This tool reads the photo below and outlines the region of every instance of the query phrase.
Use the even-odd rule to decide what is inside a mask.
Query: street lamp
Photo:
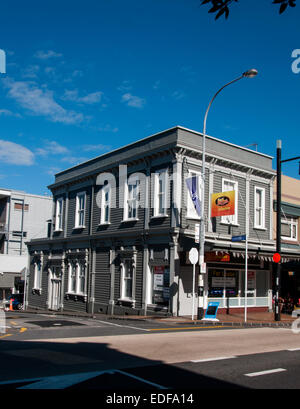
[[[198,315],[198,319],[201,319],[203,316],[204,305],[203,300],[203,280],[201,276],[201,266],[204,262],[205,229],[204,213],[205,193],[205,177],[206,143],[206,127],[207,117],[211,106],[213,102],[217,96],[223,89],[232,84],[244,78],[251,78],[255,77],[259,72],[255,69],[250,69],[242,74],[237,78],[227,83],[218,90],[210,101],[205,114],[204,119],[203,127],[202,144],[202,175],[201,198],[201,213],[199,235],[199,254],[200,276],[200,284],[198,290],[199,298]],[[202,306],[199,305],[202,301]]]

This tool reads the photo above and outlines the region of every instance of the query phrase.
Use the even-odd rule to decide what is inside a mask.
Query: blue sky
[[[38,194],[50,193],[46,186],[54,182],[54,174],[75,164],[176,125],[202,131],[203,118],[208,102],[217,89],[249,68],[256,68],[260,73],[255,79],[244,79],[224,90],[215,101],[208,118],[207,134],[244,146],[257,143],[259,152],[276,156],[276,139],[282,139],[282,157],[288,158],[300,155],[299,122],[300,76],[292,71],[292,51],[300,48],[300,4],[279,16],[278,7],[269,0],[240,0],[240,4],[233,4],[229,19],[214,20],[214,16],[207,13],[208,7],[200,6],[201,0],[120,0],[76,1],[56,0],[44,2],[15,0],[1,4],[0,48],[6,52],[7,60],[6,74],[0,77],[0,187],[15,188]],[[298,162],[284,164],[283,173],[298,179]]]

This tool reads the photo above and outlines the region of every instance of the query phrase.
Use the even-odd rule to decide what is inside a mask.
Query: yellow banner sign
[[[234,215],[235,213],[235,191],[226,191],[228,192],[214,193],[212,194],[211,199],[211,217],[217,217],[229,215]]]

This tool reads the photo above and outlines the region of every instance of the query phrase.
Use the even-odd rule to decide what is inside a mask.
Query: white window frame
[[[75,221],[75,228],[85,228],[85,222],[86,204],[86,192],[78,192],[76,196],[76,202]],[[79,208],[80,202],[80,198],[82,198],[83,196],[83,208],[81,209]],[[83,224],[80,224],[80,215],[83,214],[82,218]]]
[[[186,194],[187,200],[186,205],[187,211],[186,218],[190,219],[199,220],[200,220],[200,216],[198,214],[192,201],[190,193],[185,183],[186,190]],[[188,178],[190,178],[194,176],[198,177],[198,196],[201,203],[202,192],[201,194],[202,186],[202,182],[201,184],[202,179],[202,175],[199,171],[189,170],[188,173]]]
[[[254,190],[254,228],[257,229],[265,229],[265,214],[266,210],[265,205],[265,188],[260,187],[255,185]],[[261,196],[261,207],[257,201],[257,192],[260,192]],[[257,211],[261,211],[261,223],[259,223],[259,219],[257,216]]]
[[[133,263],[131,259],[124,259],[122,263],[121,264],[121,299],[123,300],[134,301],[134,296],[135,270]],[[132,270],[132,274],[130,279],[131,280],[131,294],[130,296],[126,295],[127,283],[129,280],[126,276],[126,269],[127,263],[131,265]]]
[[[140,184],[139,179],[138,177],[130,178],[130,177],[125,185],[124,198],[124,208],[123,221],[133,221],[138,220],[139,197],[140,189]],[[135,191],[131,191],[129,186],[135,186],[136,188],[136,192],[135,197],[131,197],[133,192]],[[135,215],[129,215],[130,205],[131,204],[131,208],[135,210]]]
[[[87,269],[85,263],[76,262],[76,263],[72,262],[74,263],[69,263],[68,280],[68,292],[69,294],[85,296],[86,294],[86,275]],[[82,284],[81,286],[83,279],[83,291],[81,290]]]
[[[33,289],[39,290],[41,289],[42,273],[42,261],[40,260],[34,263],[34,284]]]
[[[154,175],[154,199],[153,204],[154,206],[153,217],[167,217],[167,205],[168,183],[168,169],[164,169],[162,170],[156,171]],[[162,212],[160,208],[160,197],[161,195],[162,210]],[[160,184],[160,180],[162,180],[162,184]],[[161,192],[161,188],[162,186],[162,190]]]
[[[63,198],[61,197],[56,200],[56,205],[55,222],[55,231],[62,231],[63,213]]]
[[[110,219],[111,199],[111,193],[112,191],[111,186],[112,185],[108,184],[104,186],[103,186],[101,190],[101,209],[100,224],[103,225],[110,224]],[[106,219],[106,209],[108,209],[108,216],[106,221]],[[105,195],[106,197],[106,193],[108,193],[108,200],[106,200]]]
[[[221,223],[224,224],[238,226],[238,181],[233,180],[225,178],[222,178],[222,192],[231,191],[235,191],[235,215],[221,216]],[[225,183],[229,183],[233,185],[233,187],[229,189],[225,187]]]
[[[298,241],[298,220],[297,216],[293,216],[287,215],[288,216],[283,215],[283,216],[281,219],[281,224],[285,224],[290,226],[291,234],[290,236],[285,236],[281,235],[281,239],[285,240],[294,241]],[[293,238],[292,236],[293,228],[294,226],[296,238]]]

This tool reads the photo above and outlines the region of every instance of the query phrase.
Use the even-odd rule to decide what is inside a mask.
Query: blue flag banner
[[[201,202],[199,196],[199,185],[198,176],[193,176],[191,177],[186,179],[187,188],[188,188],[190,195],[191,198],[196,211],[199,217],[201,217]]]

